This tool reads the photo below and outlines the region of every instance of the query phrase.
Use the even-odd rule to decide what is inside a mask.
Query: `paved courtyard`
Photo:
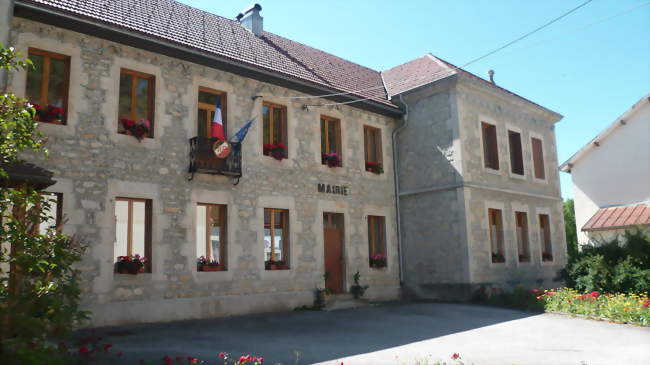
[[[517,311],[469,305],[429,303],[392,303],[374,307],[330,312],[301,311],[172,323],[98,329],[97,334],[112,342],[116,351],[123,351],[123,364],[137,364],[141,358],[158,363],[165,354],[173,356],[193,356],[210,360],[209,364],[216,364],[216,354],[222,351],[237,355],[249,353],[265,357],[265,363],[290,365],[295,364],[295,352],[299,353],[299,364],[389,364],[393,365],[430,364],[442,360],[449,362],[452,352],[460,353],[465,364],[621,364],[650,364],[650,328],[645,328],[594,321],[549,314],[534,315]]]

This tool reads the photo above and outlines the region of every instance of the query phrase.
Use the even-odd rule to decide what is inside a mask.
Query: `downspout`
[[[392,132],[392,137],[393,167],[395,192],[396,218],[398,248],[399,270],[399,274],[400,286],[403,286],[404,277],[403,270],[403,255],[401,231],[400,197],[399,180],[398,176],[399,162],[396,145],[396,137],[401,131],[407,127],[409,113],[408,106],[404,101],[401,93],[399,96],[399,103],[403,107],[405,112],[402,117],[403,121],[402,125]]]

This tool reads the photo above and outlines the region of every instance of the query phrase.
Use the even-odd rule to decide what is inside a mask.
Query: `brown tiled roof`
[[[427,53],[422,57],[416,59],[382,72],[382,74],[388,92],[388,96],[391,97],[398,94],[441,79],[454,74],[460,74],[489,86],[495,88],[524,101],[532,104],[543,109],[548,110],[536,103],[471,73],[440,58]]]
[[[274,72],[341,91],[371,90],[355,92],[355,95],[368,98],[397,109],[388,99],[385,93],[380,72],[371,69],[266,31],[259,38],[241,26],[238,21],[215,15],[172,0],[20,0],[20,2],[32,4],[44,9],[53,9],[133,31],[151,37],[157,38]]]
[[[650,225],[650,206],[647,204],[639,204],[631,206],[622,206],[599,209],[592,217],[582,228],[583,231],[608,230],[623,228],[638,225]]]

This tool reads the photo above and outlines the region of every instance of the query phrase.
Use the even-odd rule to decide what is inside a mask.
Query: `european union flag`
[[[236,132],[232,139],[229,141],[232,143],[241,143],[244,139],[247,134],[249,129],[256,117],[254,117],[242,126],[238,132]]]

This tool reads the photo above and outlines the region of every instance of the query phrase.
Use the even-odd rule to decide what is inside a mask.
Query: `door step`
[[[364,307],[369,305],[368,301],[364,299],[355,299],[352,294],[344,293],[346,294],[337,294],[327,295],[325,298],[325,306],[322,310],[329,311],[339,310],[346,309],[350,309]]]

